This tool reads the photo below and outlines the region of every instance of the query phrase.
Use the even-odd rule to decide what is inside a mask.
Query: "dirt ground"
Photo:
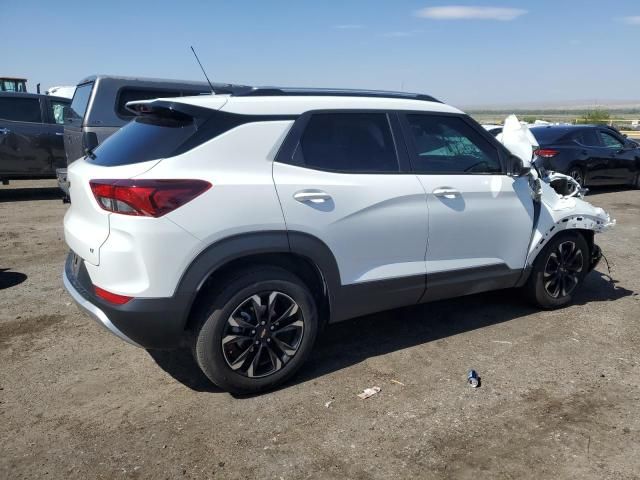
[[[311,360],[294,380],[277,391],[259,396],[237,398],[216,389],[198,372],[188,352],[150,353],[120,341],[79,312],[63,289],[60,277],[66,252],[62,231],[63,206],[52,182],[17,182],[0,188],[0,478],[260,478],[269,479],[328,478],[446,478],[457,479],[568,478],[629,479],[640,476],[640,190],[595,190],[588,199],[610,211],[619,222],[615,230],[597,238],[611,265],[613,282],[607,276],[604,262],[588,278],[574,305],[559,311],[539,312],[524,304],[515,291],[503,291],[387,312],[328,327]],[[477,370],[482,380],[481,389],[468,388],[465,375],[469,367]],[[365,387],[380,386],[382,392],[363,402],[355,396]]]

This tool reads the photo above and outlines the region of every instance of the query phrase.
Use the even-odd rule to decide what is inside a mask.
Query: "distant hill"
[[[569,101],[547,102],[528,102],[505,104],[480,104],[463,106],[462,109],[466,111],[473,111],[477,112],[482,111],[492,112],[513,111],[525,111],[529,112],[538,111],[542,112],[549,111],[583,111],[597,109],[611,110],[640,111],[640,100],[581,100]]]

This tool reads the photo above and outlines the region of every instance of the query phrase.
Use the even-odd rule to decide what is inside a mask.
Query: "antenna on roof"
[[[211,94],[215,95],[214,87],[213,86],[207,75],[205,70],[202,65],[192,45],[191,47],[190,47],[201,69],[211,89]]]

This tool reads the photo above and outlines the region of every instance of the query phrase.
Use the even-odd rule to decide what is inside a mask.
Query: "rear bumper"
[[[135,298],[123,305],[113,305],[106,302],[93,293],[93,287],[83,261],[80,261],[80,266],[74,272],[73,263],[73,254],[69,253],[63,273],[63,282],[66,289],[82,311],[98,322],[109,331],[121,339],[133,345],[147,349],[169,349],[183,346],[187,343],[188,337],[185,327],[189,300],[179,296],[165,298]]]
[[[111,321],[103,311],[91,303],[85,298],[81,294],[72,284],[67,275],[66,268],[63,274],[63,282],[66,289],[80,309],[112,333],[121,339],[137,347],[142,347],[119,330]]]

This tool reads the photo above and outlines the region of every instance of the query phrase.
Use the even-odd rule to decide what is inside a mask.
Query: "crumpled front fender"
[[[616,221],[604,210],[576,197],[563,197],[558,195],[545,181],[541,182],[540,213],[528,252],[527,261],[528,266],[532,265],[538,254],[553,237],[562,231],[575,229],[588,230],[598,233],[604,232],[615,226]]]

